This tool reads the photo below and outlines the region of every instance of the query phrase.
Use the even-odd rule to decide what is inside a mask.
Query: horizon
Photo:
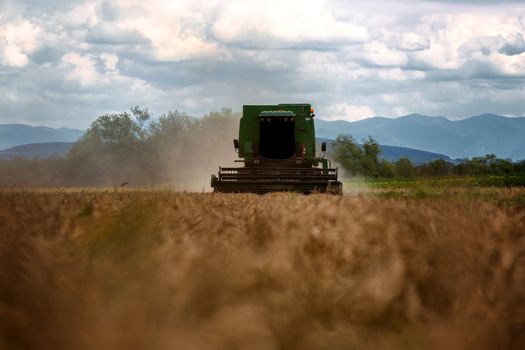
[[[384,146],[402,147],[404,153],[410,157],[420,157],[412,154],[410,150],[444,155],[452,159],[463,159],[490,154],[495,154],[504,158],[516,161],[525,159],[525,148],[521,147],[523,135],[525,117],[510,117],[486,113],[459,120],[452,120],[443,116],[427,116],[417,113],[413,113],[393,118],[376,116],[352,122],[344,120],[328,120],[316,117],[317,138],[335,140],[338,135],[350,135],[357,140],[364,140],[371,137]],[[67,142],[72,143],[89,129],[61,128],[56,128],[46,125],[36,125],[20,124],[0,124],[0,130],[2,134],[0,141],[2,151],[8,151],[13,147],[24,145],[54,142]],[[231,116],[235,118],[240,116],[240,112],[235,112],[228,108],[224,108],[219,114]],[[34,147],[17,154],[23,157],[29,157],[35,152]],[[160,119],[153,117],[145,125],[156,122]],[[58,147],[55,152],[61,153],[63,148]],[[197,120],[205,116],[193,117],[189,118]],[[43,151],[44,155],[53,154],[48,151]],[[223,119],[224,125],[228,124],[227,119]],[[449,140],[444,145],[441,140]],[[3,157],[12,157],[9,153]],[[235,133],[232,129],[231,138]],[[446,144],[455,145],[450,147]],[[512,122],[514,118],[516,123]]]
[[[464,118],[457,119],[453,119],[447,116],[437,115],[427,115],[415,112],[413,113],[409,113],[405,115],[395,116],[386,116],[376,115],[352,121],[341,119],[337,119],[333,120],[324,118],[316,115],[316,119],[331,123],[332,122],[344,122],[353,123],[376,118],[389,119],[394,120],[412,116],[419,116],[427,118],[444,118],[451,122],[455,122],[488,115],[490,116],[501,117],[511,119],[525,118],[525,115],[521,116],[502,115],[493,113],[483,113],[476,115],[468,116]],[[0,121],[0,126],[15,125],[21,125],[35,127],[46,127],[54,129],[68,129],[85,131],[97,117],[93,118],[85,128],[79,128],[64,126],[57,126],[41,124],[33,124],[30,122],[20,121],[22,122],[8,122],[4,123]],[[195,116],[189,115],[192,118],[202,118],[204,115]],[[152,118],[156,119],[163,115],[162,114],[157,116],[153,115]],[[234,113],[241,113],[243,112],[233,110]]]

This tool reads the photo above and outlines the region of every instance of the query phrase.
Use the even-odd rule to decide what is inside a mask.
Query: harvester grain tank
[[[243,114],[240,121],[239,138],[233,141],[235,150],[240,159],[235,161],[244,163],[243,167],[220,167],[217,175],[212,175],[211,184],[215,192],[245,192],[264,193],[276,191],[286,191],[306,193],[323,193],[342,194],[342,184],[338,179],[338,168],[332,168],[329,160],[325,158],[326,145],[323,141],[321,148],[323,157],[316,157],[316,144],[314,122],[314,111],[310,104],[281,104],[277,105],[243,105]]]

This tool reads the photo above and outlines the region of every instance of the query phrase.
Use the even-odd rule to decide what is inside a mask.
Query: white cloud
[[[391,46],[399,50],[406,51],[419,51],[431,48],[430,47],[430,41],[428,37],[418,34],[414,32],[405,32],[403,33],[392,33],[386,37]]]
[[[154,51],[155,58],[162,61],[175,61],[201,57],[218,56],[222,54],[220,46],[207,38],[205,19],[201,2],[176,2],[156,0],[146,2],[118,0],[120,10],[124,13],[131,13],[131,15],[120,18],[116,23],[120,28],[138,32],[151,41]]]
[[[102,53],[100,56],[103,61],[105,66],[107,70],[111,71],[115,71],[117,70],[118,56],[115,54],[106,53]]]
[[[494,52],[484,57],[478,56],[474,56],[480,61],[484,61],[489,62],[499,69],[499,71],[506,75],[511,76],[513,75],[521,77],[525,77],[525,54],[510,56]]]
[[[407,55],[403,52],[390,48],[386,45],[380,42],[369,42],[362,47],[364,48],[363,57],[365,58],[374,64],[381,66],[404,66],[407,62]]]
[[[82,85],[92,85],[100,81],[102,78],[95,68],[95,61],[91,55],[85,55],[83,56],[78,53],[74,52],[66,53],[62,58],[62,62],[71,69],[67,75],[67,79],[71,80],[76,81]]]
[[[38,38],[41,32],[41,30],[39,26],[27,20],[22,19],[18,19],[0,26],[0,58],[3,65],[15,67],[24,67],[29,63],[29,59],[28,55],[35,51],[38,46]]]
[[[517,32],[511,32],[505,37],[501,34],[494,36],[484,36],[478,37],[462,44],[458,49],[465,55],[473,55],[479,52],[485,55],[489,55],[495,51],[510,56],[518,55],[525,52],[525,42],[521,33]]]
[[[114,54],[104,53],[97,56],[93,55],[82,55],[76,52],[69,52],[62,57],[59,69],[64,73],[66,80],[73,82],[84,88],[95,89],[108,89],[117,93],[125,92],[131,100],[136,99],[137,101],[144,100],[153,100],[166,96],[166,94],[160,90],[155,88],[148,82],[138,78],[122,75],[117,68],[118,56]],[[101,63],[105,70],[101,71],[97,70],[97,64]],[[137,103],[132,102],[133,106]]]
[[[396,67],[391,69],[382,69],[378,70],[378,74],[380,79],[384,80],[403,81],[413,79],[421,79],[425,78],[426,74],[421,71],[409,71],[400,69]]]
[[[100,20],[97,14],[97,2],[91,1],[87,1],[76,6],[69,11],[65,13],[60,13],[60,16],[57,17],[57,21],[61,24],[73,27],[80,27],[86,25],[92,27],[96,25]]]
[[[364,119],[370,117],[374,116],[374,112],[369,106],[361,105],[351,105],[343,102],[331,105],[326,108],[326,115],[323,116],[322,119],[329,120],[338,120],[355,121]]]
[[[479,51],[487,54],[491,51],[501,48],[506,42],[504,37],[508,38],[511,45],[516,38],[515,34],[524,31],[519,18],[525,14],[525,9],[512,14],[510,11],[494,12],[483,11],[442,15],[423,16],[424,25],[420,25],[418,29],[431,39],[431,48],[414,54],[418,58],[439,69],[456,69],[468,62],[472,55]]]
[[[213,32],[222,41],[233,43],[241,43],[247,46],[266,47],[278,46],[303,45],[307,47],[312,43],[332,46],[340,44],[346,44],[366,41],[368,37],[368,32],[366,28],[349,20],[337,19],[331,10],[330,4],[324,1],[316,0],[307,1],[293,0],[284,1],[280,0],[266,0],[244,1],[235,0],[227,3],[213,26]]]

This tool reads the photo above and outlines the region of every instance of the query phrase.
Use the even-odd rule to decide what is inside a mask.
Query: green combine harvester
[[[215,192],[241,192],[264,193],[278,191],[284,191],[306,193],[328,193],[342,195],[342,184],[338,179],[338,168],[331,168],[330,161],[324,157],[326,151],[326,143],[322,143],[321,149],[323,157],[316,157],[316,143],[314,123],[314,111],[310,104],[280,104],[278,105],[243,105],[243,114],[240,121],[239,138],[233,140],[235,150],[241,158],[236,161],[244,163],[244,167],[220,167],[218,174],[211,177],[211,185]]]

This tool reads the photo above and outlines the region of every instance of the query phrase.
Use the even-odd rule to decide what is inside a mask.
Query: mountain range
[[[316,137],[321,138],[332,139],[341,134],[350,134],[360,141],[370,136],[377,140],[382,145],[384,158],[394,160],[402,156],[408,156],[415,164],[434,159],[467,158],[493,153],[499,157],[517,160],[525,159],[525,117],[507,117],[491,114],[484,114],[465,119],[452,121],[444,117],[431,117],[418,114],[411,114],[397,118],[374,117],[354,122],[316,119]],[[83,130],[63,128],[56,129],[44,126],[33,126],[21,124],[0,124],[0,151],[0,158],[9,159],[17,156],[42,158],[47,156],[64,154],[70,146],[62,143],[74,142],[83,134]],[[22,145],[28,145],[21,148],[15,148]],[[42,144],[52,142],[46,146]]]
[[[69,150],[74,142],[49,142],[47,143],[35,143],[16,146],[5,150],[0,150],[0,159],[5,160],[9,160],[17,158],[32,158],[43,159],[51,157],[64,156]],[[416,165],[438,159],[443,159],[449,161],[454,161],[447,156],[440,154],[396,146],[381,145],[381,152],[380,157],[393,162],[397,161],[401,157],[407,157]],[[328,147],[330,150],[330,139],[317,139],[318,143],[325,141],[328,142]]]
[[[74,143],[72,142],[47,142],[43,143],[35,143],[20,145],[9,148],[5,150],[0,150],[0,159],[6,160],[10,160],[16,158],[32,158],[43,159],[53,157],[58,157],[66,155],[66,154]]]
[[[484,114],[465,119],[452,121],[444,117],[430,117],[417,114],[412,114],[397,118],[374,117],[354,122],[316,120],[316,136],[333,139],[340,134],[351,134],[359,141],[370,136],[377,140],[380,144],[410,148],[448,155],[453,158],[468,158],[494,152],[499,157],[517,160],[525,159],[525,117],[517,117],[513,118],[490,114]]]
[[[450,158],[448,155],[441,154],[403,147],[384,145],[380,145],[381,152],[379,158],[387,160],[391,162],[395,162],[404,157],[408,158],[413,164],[418,165],[429,162],[434,160],[441,159],[450,162],[458,162],[455,160]],[[332,145],[333,139],[323,138],[317,138],[317,143],[326,142],[328,153],[332,149]],[[1,151],[0,156],[1,158]]]
[[[27,144],[36,143],[61,142],[75,142],[84,132],[83,130],[64,128],[54,128],[43,126],[33,126],[22,124],[0,124],[0,150],[2,150],[16,146]]]

